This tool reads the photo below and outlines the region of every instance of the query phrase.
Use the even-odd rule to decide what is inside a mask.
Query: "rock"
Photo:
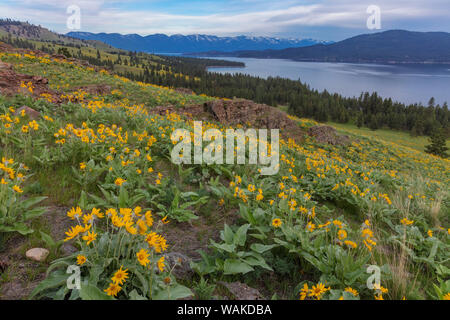
[[[37,111],[25,105],[16,110],[15,114],[16,116],[21,114],[23,110],[25,113],[30,119],[35,120],[39,119],[40,117],[40,112]]]
[[[48,84],[48,79],[45,78],[40,76],[35,76],[31,79],[36,83],[44,84]]]
[[[6,259],[4,259],[0,258],[0,273],[5,272],[9,265],[9,261]]]
[[[295,121],[289,118],[286,113],[276,108],[263,104],[259,104],[249,100],[243,99],[236,99],[232,100],[217,100],[208,102],[204,104],[204,111],[212,114],[215,119],[224,124],[231,125],[241,124],[245,126],[253,128],[274,129],[279,129],[281,134],[283,134],[290,138],[300,141],[303,140],[304,132]]]
[[[344,135],[338,135],[336,129],[332,127],[328,126],[314,126],[309,129],[308,135],[315,138],[318,142],[326,144],[337,145],[348,145],[352,142],[349,137]]]
[[[245,284],[240,282],[235,282],[229,283],[220,281],[218,283],[225,287],[233,296],[233,299],[238,300],[263,300],[264,298],[261,294],[257,289],[252,288]]]
[[[4,69],[5,70],[13,70],[13,68],[12,64],[7,63],[0,61],[0,70]]]
[[[1,291],[1,299],[4,300],[19,300],[24,295],[23,293],[25,290],[24,286],[20,283],[16,282],[9,282],[5,284],[4,285]]]
[[[61,251],[64,256],[68,256],[73,254],[79,251],[76,247],[68,243],[64,243],[61,247]]]
[[[46,94],[52,96],[52,100],[55,102],[59,101],[58,94],[48,88],[48,79],[42,77],[16,73],[8,64],[0,64],[0,93],[9,96],[13,96],[19,93],[32,96],[40,99],[42,94]],[[23,87],[22,83],[23,84],[31,84],[32,91],[27,87]]]
[[[287,114],[276,108],[262,104],[258,104],[252,101],[244,99],[236,99],[232,100],[216,100],[207,102],[202,105],[191,105],[176,109],[173,105],[156,107],[151,110],[154,113],[164,116],[166,112],[173,113],[182,114],[188,117],[204,121],[218,121],[223,124],[228,125],[242,125],[246,127],[264,129],[280,129],[280,134],[293,139],[299,142],[303,141],[305,133],[295,121],[289,118]]]
[[[40,248],[35,248],[31,249],[26,252],[26,257],[32,260],[39,262],[43,262],[48,257],[49,253],[50,252],[46,249]]]
[[[194,94],[193,90],[187,88],[183,88],[182,87],[178,88],[175,88],[174,90],[175,92],[187,95],[191,95]]]
[[[164,255],[165,256],[165,260],[170,267],[171,269],[175,264],[176,266],[173,271],[173,275],[174,274],[176,278],[180,279],[189,277],[193,272],[193,271],[190,266],[190,263],[192,259],[181,253],[177,252],[171,252]]]

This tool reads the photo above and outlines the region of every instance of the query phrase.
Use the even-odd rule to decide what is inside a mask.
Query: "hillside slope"
[[[26,22],[17,21],[6,19],[0,19],[0,35],[16,37],[31,40],[36,40],[42,42],[50,42],[65,45],[87,47],[103,50],[110,50],[114,48],[100,41],[94,40],[83,40],[59,34],[41,26],[37,26]]]
[[[253,292],[251,298],[309,299],[448,299],[450,289],[442,279],[448,278],[450,253],[449,207],[450,165],[448,161],[409,148],[350,133],[343,144],[326,144],[311,133],[321,131],[312,120],[291,117],[289,125],[296,124],[301,131],[310,133],[298,141],[287,138],[280,140],[279,173],[262,177],[259,166],[228,164],[178,165],[170,161],[172,148],[180,140],[171,138],[173,131],[181,128],[193,132],[193,118],[179,111],[190,105],[205,105],[216,111],[216,118],[203,120],[203,129],[244,128],[253,124],[228,122],[234,115],[223,118],[213,104],[221,99],[180,93],[172,89],[134,81],[60,57],[2,47],[0,72],[29,76],[30,82],[18,81],[16,91],[0,97],[0,234],[5,254],[1,256],[1,298],[8,298],[17,286],[27,283],[22,297],[36,299],[82,299],[93,295],[98,299],[132,299],[233,298],[250,299],[241,292]],[[51,249],[48,261],[28,263],[23,254],[33,244]],[[80,265],[83,286],[80,291],[67,288],[67,265]],[[380,267],[381,279],[378,289],[367,289],[367,265]],[[206,278],[213,289],[206,297],[198,294],[201,278]],[[58,243],[72,246],[69,252],[58,250]],[[124,273],[128,276],[119,283],[111,280]],[[37,82],[52,91],[39,93]],[[225,289],[232,283],[243,290],[232,291]],[[206,108],[196,116],[201,120],[210,111]],[[158,113],[158,106],[167,106],[167,112]],[[49,276],[43,273],[49,266]],[[65,228],[57,227],[58,220]]]

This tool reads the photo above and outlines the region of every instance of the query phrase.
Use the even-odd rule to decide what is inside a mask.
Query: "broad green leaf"
[[[115,300],[113,297],[108,295],[95,286],[90,284],[82,284],[81,288],[79,293],[82,300]]]
[[[224,263],[224,274],[226,275],[239,274],[245,274],[251,271],[254,271],[253,267],[250,266],[246,263],[236,259],[226,259]]]
[[[137,293],[136,289],[132,290],[129,294],[130,301],[131,300],[148,300],[147,298]]]
[[[277,246],[275,245],[266,245],[255,243],[250,246],[251,250],[255,251],[256,252],[261,254],[272,249],[273,248]]]
[[[251,225],[250,224],[246,224],[242,226],[235,232],[234,239],[233,241],[235,245],[240,246],[244,246],[247,238],[247,232]]]
[[[67,280],[70,275],[65,273],[66,272],[58,271],[53,273],[37,285],[30,295],[29,299],[33,298],[39,294],[43,293],[45,290],[57,287],[64,285],[66,285]]]
[[[192,291],[188,288],[179,284],[175,284],[175,285],[170,287],[167,289],[162,290],[155,295],[153,297],[154,300],[176,300],[189,297],[193,295]]]

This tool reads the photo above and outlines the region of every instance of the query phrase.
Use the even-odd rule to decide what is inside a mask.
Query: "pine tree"
[[[430,145],[426,145],[425,152],[444,158],[447,158],[448,156],[447,152],[448,148],[446,145],[446,138],[444,134],[444,132],[441,128],[441,130],[437,130],[431,135],[430,140]]]
[[[360,128],[364,125],[364,118],[362,114],[360,113],[357,118],[357,127]]]

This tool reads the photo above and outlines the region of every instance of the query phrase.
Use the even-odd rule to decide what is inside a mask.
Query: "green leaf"
[[[3,232],[18,232],[23,235],[25,235],[30,234],[34,232],[34,230],[30,228],[26,225],[23,223],[15,223],[11,226],[0,226],[0,231]]]
[[[251,225],[250,224],[246,224],[242,226],[235,232],[234,239],[233,241],[235,245],[240,246],[244,246],[247,238],[247,232]]]
[[[96,286],[99,280],[100,276],[103,272],[103,266],[101,265],[96,265],[89,269],[90,278],[89,276],[89,284],[95,286]]]
[[[224,238],[223,240],[228,244],[232,244],[233,242],[234,234],[230,227],[226,224],[225,223],[223,234]]]
[[[115,300],[113,297],[108,295],[104,292],[99,289],[95,286],[90,284],[82,284],[81,288],[79,293],[82,300]]]
[[[47,234],[42,231],[40,231],[41,238],[49,247],[54,248],[56,246],[56,242],[53,240],[51,236]]]
[[[225,275],[238,274],[245,274],[251,271],[254,271],[253,267],[252,267],[245,263],[239,260],[235,259],[226,259],[224,263],[224,273]]]
[[[88,201],[87,200],[87,195],[84,190],[83,192],[82,190],[81,194],[80,199],[78,203],[78,205],[82,210],[86,210],[87,208]]]
[[[28,209],[34,205],[43,201],[44,200],[48,198],[46,197],[35,197],[21,202],[21,206],[25,209]]]
[[[272,249],[273,248],[277,246],[275,245],[266,245],[255,243],[250,246],[251,250],[252,250],[260,254],[261,254]]]
[[[236,247],[234,244],[225,244],[227,243],[220,244],[216,243],[213,241],[211,241],[213,247],[221,251],[225,251],[229,253],[233,253],[235,251]]]
[[[131,300],[148,300],[148,299],[141,295],[137,293],[136,289],[132,290],[129,294],[130,301]]]
[[[166,290],[162,290],[155,295],[153,297],[154,300],[176,300],[189,297],[193,295],[192,291],[188,288],[179,284],[175,284],[175,285],[170,287]]]
[[[70,275],[60,271],[59,272],[55,272],[53,273],[44,280],[38,284],[32,292],[29,298],[30,299],[34,298],[37,295],[48,289],[54,288],[59,286],[66,285],[67,280]]]
[[[26,212],[25,212],[23,216],[25,220],[28,220],[39,216],[45,213],[47,209],[45,208],[35,208],[31,210],[29,210]]]

